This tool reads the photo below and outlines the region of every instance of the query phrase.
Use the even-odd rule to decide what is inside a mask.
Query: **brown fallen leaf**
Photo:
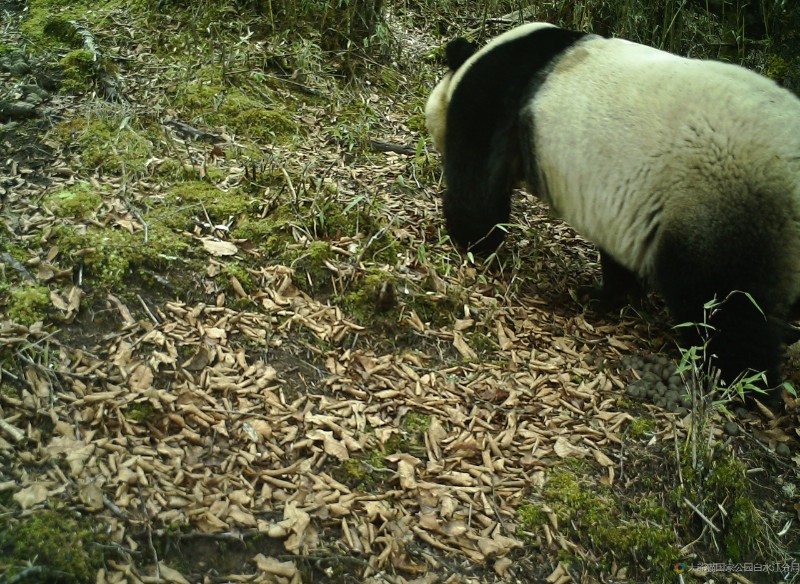
[[[103,508],[103,492],[99,485],[95,482],[91,482],[80,486],[78,492],[79,498],[88,511],[98,511]]]
[[[272,574],[289,578],[294,577],[297,572],[297,567],[293,561],[286,561],[282,562],[272,557],[267,557],[260,553],[253,558],[258,569],[269,574]]]
[[[509,568],[513,565],[513,561],[507,557],[502,557],[494,562],[493,567],[494,571],[502,578],[505,578],[509,576]]]
[[[598,449],[593,449],[592,452],[597,462],[603,466],[608,467],[612,467],[615,465],[613,461],[600,450]]]
[[[221,241],[207,238],[203,238],[201,241],[204,249],[213,256],[220,257],[235,255],[238,251],[238,248],[233,242]]]
[[[453,335],[453,345],[460,354],[465,358],[469,360],[473,360],[477,359],[477,355],[469,346],[461,334],[459,330],[454,330]]]
[[[174,584],[190,584],[189,582],[179,571],[167,566],[165,562],[161,561],[158,563],[159,575],[161,579]]]
[[[557,439],[553,447],[554,452],[561,458],[574,457],[581,458],[587,454],[586,450],[575,446],[568,441],[565,437],[561,436],[557,438]]]
[[[12,495],[12,499],[23,509],[29,509],[34,506],[45,501],[47,499],[49,488],[54,485],[51,483],[37,482],[28,487],[22,489]]]

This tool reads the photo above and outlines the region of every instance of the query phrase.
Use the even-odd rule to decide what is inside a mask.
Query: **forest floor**
[[[679,355],[670,321],[656,297],[612,315],[597,314],[575,301],[575,291],[598,278],[597,252],[526,193],[518,193],[509,241],[493,260],[485,263],[455,250],[446,237],[440,210],[440,162],[423,128],[423,103],[443,66],[432,56],[444,39],[417,32],[409,14],[394,46],[398,66],[327,55],[295,35],[263,35],[256,20],[228,9],[215,14],[147,14],[134,3],[32,3],[0,2],[0,221],[0,581],[13,582],[682,582],[800,581],[800,466],[798,416],[688,403],[672,412],[627,390],[633,380],[673,380]]]

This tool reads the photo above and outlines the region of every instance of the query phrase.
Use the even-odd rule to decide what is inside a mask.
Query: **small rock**
[[[32,104],[22,101],[15,101],[0,104],[0,118],[7,119],[22,119],[36,117],[36,107]]]
[[[22,101],[31,105],[36,106],[41,104],[43,100],[38,95],[34,93],[30,93],[25,96]]]
[[[37,85],[33,84],[26,84],[21,87],[21,90],[26,94],[34,94],[43,100],[49,98],[50,94],[47,90],[42,88]]]
[[[22,76],[26,75],[30,73],[31,69],[30,65],[24,61],[20,60],[8,64],[7,71],[13,75],[18,76]]]
[[[792,453],[788,445],[784,443],[779,443],[776,448],[776,453],[783,456],[788,456]]]
[[[738,435],[740,430],[738,424],[735,422],[730,420],[725,423],[724,428],[725,433],[730,436],[734,436]]]

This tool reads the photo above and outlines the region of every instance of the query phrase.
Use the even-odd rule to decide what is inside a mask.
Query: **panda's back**
[[[698,199],[708,203],[709,214],[718,204],[730,208],[738,197],[750,198],[756,189],[800,223],[800,99],[760,75],[734,65],[683,58],[628,41],[589,36],[558,57],[521,113],[521,122],[533,136],[540,184],[532,185],[574,228],[613,254],[629,268],[646,276],[658,241],[658,223],[695,206]]]

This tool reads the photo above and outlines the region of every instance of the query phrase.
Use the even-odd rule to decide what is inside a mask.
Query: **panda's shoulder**
[[[452,89],[465,81],[488,87],[501,87],[513,80],[524,79],[540,73],[545,73],[551,64],[576,45],[593,35],[561,28],[545,23],[530,23],[510,30],[500,35],[469,57],[456,72],[453,78]]]
[[[516,27],[496,37],[474,55],[474,60],[514,61],[518,58],[540,62],[548,62],[572,48],[576,43],[594,36],[589,34],[557,27],[548,23],[535,22]]]

